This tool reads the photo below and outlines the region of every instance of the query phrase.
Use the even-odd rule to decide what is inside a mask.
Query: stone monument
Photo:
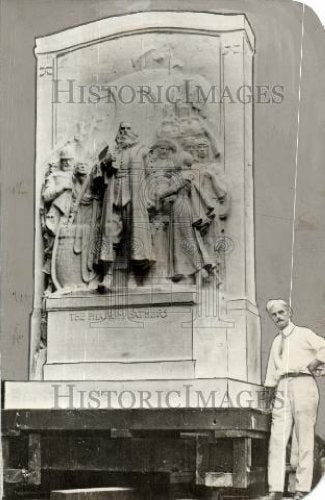
[[[35,233],[35,287],[31,334],[30,380],[43,381],[109,381],[114,388],[176,388],[185,383],[209,391],[216,383],[232,397],[244,390],[256,392],[261,382],[260,340],[260,319],[255,298],[253,184],[253,135],[252,102],[242,97],[253,82],[254,35],[245,16],[165,11],[140,13],[105,19],[37,39],[35,51],[37,59],[37,133]]]

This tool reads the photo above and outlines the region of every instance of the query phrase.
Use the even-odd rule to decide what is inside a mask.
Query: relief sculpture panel
[[[74,105],[75,123],[66,114],[69,102],[64,102],[63,94],[68,93],[69,100],[74,99],[82,87],[69,77],[68,58],[79,59],[75,54],[61,57],[58,66],[58,77],[54,82],[56,113],[56,128],[59,138],[64,137],[63,146],[54,150],[57,160],[49,163],[41,193],[42,204],[41,214],[44,254],[45,295],[53,293],[69,293],[79,290],[107,293],[119,289],[147,285],[162,287],[170,281],[184,285],[193,285],[198,281],[205,283],[215,276],[218,285],[221,260],[218,251],[230,205],[230,191],[226,178],[222,159],[220,130],[221,110],[216,101],[207,102],[212,82],[207,79],[211,71],[209,63],[213,64],[215,76],[220,74],[219,47],[218,37],[202,44],[207,47],[194,45],[196,56],[201,55],[200,64],[195,65],[184,52],[184,48],[176,50],[177,35],[172,35],[169,45],[161,44],[161,36],[140,37],[147,44],[154,42],[159,47],[146,50],[134,59],[125,53],[125,60],[117,68],[127,66],[120,77],[110,82],[109,88],[101,84],[96,87],[98,91],[95,104],[91,95],[82,94],[83,101]],[[105,43],[100,50],[102,62],[97,62],[98,74],[107,75],[106,58],[111,59]],[[86,80],[90,78],[88,66],[80,60],[79,75]],[[92,56],[94,48],[80,50],[85,61]],[[132,100],[126,102],[126,92],[131,89]],[[107,93],[100,95],[103,86]],[[126,43],[119,42],[121,50]],[[69,82],[68,90],[63,88]]]

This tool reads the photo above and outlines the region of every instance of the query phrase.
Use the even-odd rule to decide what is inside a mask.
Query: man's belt
[[[292,378],[308,376],[306,377],[312,377],[314,376],[310,373],[299,372],[297,373],[287,373],[283,375],[280,377],[281,379],[286,378]]]

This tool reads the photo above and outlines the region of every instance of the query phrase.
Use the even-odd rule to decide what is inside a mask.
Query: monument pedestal
[[[47,359],[43,371],[44,380],[147,380],[213,378],[227,377],[254,384],[259,383],[260,375],[259,315],[256,307],[244,300],[228,302],[223,318],[214,303],[218,290],[210,287],[204,305],[196,288],[181,289],[160,290],[141,287],[133,290],[111,295],[85,294],[65,296],[53,296],[46,299],[45,306],[47,317]]]
[[[44,380],[134,380],[157,379],[189,379],[195,377],[193,351],[193,317],[194,293],[190,291],[163,292],[143,288],[142,290],[109,295],[76,295],[67,297],[61,296],[48,298],[45,305],[47,316],[47,359],[44,369]]]

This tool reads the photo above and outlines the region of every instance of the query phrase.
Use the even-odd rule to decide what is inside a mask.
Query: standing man
[[[101,274],[101,279],[98,286],[98,292],[103,293],[111,291],[113,284],[113,266],[118,254],[130,270],[147,271],[153,261],[152,245],[148,211],[144,200],[143,191],[145,182],[146,158],[149,151],[138,139],[138,135],[134,132],[130,124],[126,122],[121,122],[115,139],[116,145],[113,156],[107,149],[106,156],[96,166],[93,174],[95,182],[102,194],[102,212],[100,232],[96,247],[95,264],[98,264]]]
[[[284,300],[278,299],[268,301],[266,308],[269,314],[279,331],[273,342],[270,353],[265,382],[265,386],[274,392],[275,397],[272,413],[272,423],[269,447],[268,479],[270,495],[270,500],[281,500],[283,496],[286,460],[286,448],[294,425],[294,431],[298,454],[294,500],[300,500],[311,490],[313,474],[314,442],[314,429],[316,421],[319,398],[318,388],[314,377],[315,373],[325,361],[325,339],[319,336],[307,328],[296,326],[292,321],[292,309]]]

